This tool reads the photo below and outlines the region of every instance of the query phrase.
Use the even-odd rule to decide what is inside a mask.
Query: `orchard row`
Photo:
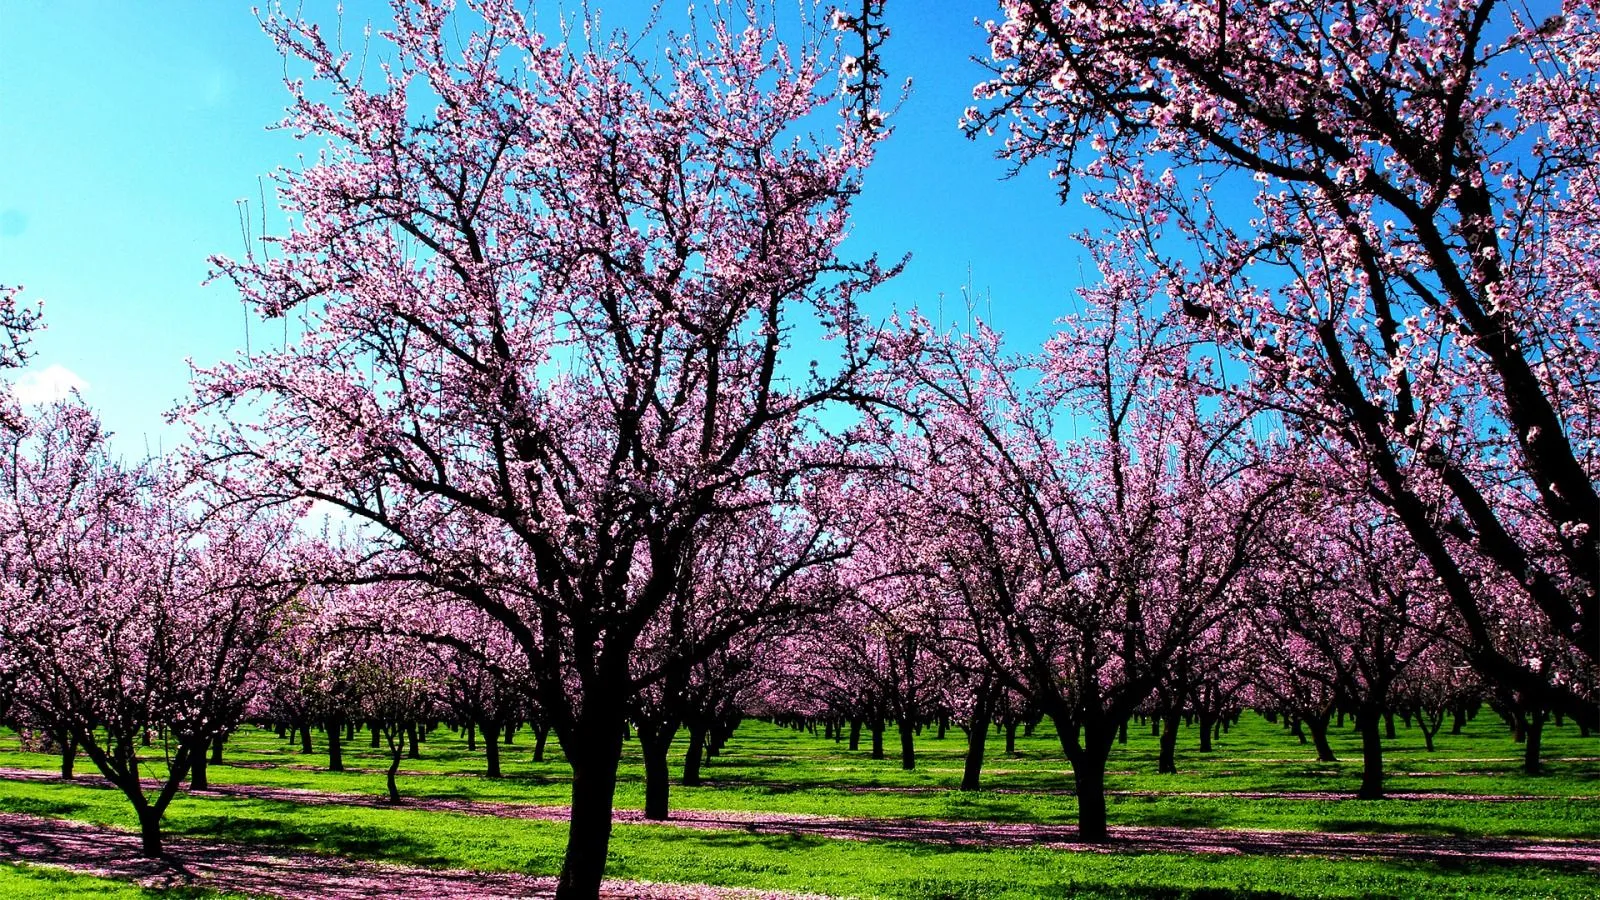
[[[416,723],[447,716],[485,736],[522,721],[554,735],[573,773],[570,831],[559,896],[595,897],[604,871],[619,761],[629,722],[646,753],[651,814],[666,814],[666,747],[687,727],[692,765],[744,713],[898,732],[906,766],[918,724],[955,721],[972,736],[972,785],[989,723],[1049,717],[1072,767],[1082,839],[1106,839],[1105,761],[1133,716],[1217,723],[1249,705],[1289,719],[1326,754],[1329,717],[1352,714],[1364,741],[1363,797],[1381,797],[1384,716],[1418,715],[1431,735],[1448,712],[1488,702],[1520,730],[1535,770],[1542,723],[1557,714],[1594,729],[1600,641],[1600,410],[1596,205],[1600,200],[1600,28],[1589,5],[1540,22],[1493,0],[1080,5],[1008,0],[986,30],[990,70],[962,125],[1018,165],[1044,160],[1110,224],[1085,240],[1100,271],[1043,347],[1010,345],[985,325],[945,331],[915,311],[885,316],[872,297],[901,267],[841,255],[853,201],[893,123],[880,109],[890,37],[883,0],[867,0],[787,44],[761,15],[718,8],[659,45],[593,29],[541,36],[512,3],[397,0],[380,73],[286,12],[262,19],[293,73],[285,127],[318,150],[275,176],[286,229],[213,266],[262,317],[285,320],[284,341],[195,372],[193,398],[174,413],[195,435],[176,457],[131,466],[113,459],[93,415],[77,403],[11,413],[4,457],[0,677],[6,719],[83,750],[139,809],[147,853],[158,853],[160,815],[210,747],[245,720],[375,726],[396,760]],[[159,732],[171,765],[153,796],[139,778],[149,735]],[[12,292],[8,322],[17,358],[34,323]]]

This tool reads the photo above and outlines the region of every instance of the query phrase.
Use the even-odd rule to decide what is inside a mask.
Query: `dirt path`
[[[753,811],[676,810],[666,823],[645,820],[639,811],[618,809],[615,814],[616,823],[706,829],[736,830],[751,834],[819,837],[865,841],[892,840],[965,848],[1036,847],[1074,851],[1204,853],[1379,858],[1412,861],[1472,859],[1509,863],[1522,862],[1600,871],[1600,841],[1458,837],[1414,835],[1119,826],[1110,828],[1112,840],[1104,845],[1080,842],[1072,825],[836,817],[810,814]],[[405,799],[398,808],[528,820],[567,821],[568,807],[421,797]],[[248,785],[214,785],[211,790],[194,793],[318,805],[394,808],[379,796]],[[0,768],[0,778],[41,782],[58,780],[49,771]],[[109,787],[102,778],[84,775],[77,780],[86,785]]]
[[[430,869],[366,862],[310,852],[264,852],[233,843],[176,838],[166,839],[172,862],[139,858],[139,837],[130,832],[69,821],[0,812],[0,858],[136,882],[147,887],[199,886],[219,891],[271,896],[288,900],[345,900],[374,897],[418,897],[433,900],[487,900],[491,898],[553,898],[556,878],[514,874]],[[674,885],[608,880],[600,895],[610,900],[823,900],[820,896],[722,888],[700,885]]]

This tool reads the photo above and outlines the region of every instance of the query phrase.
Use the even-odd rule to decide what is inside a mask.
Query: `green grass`
[[[111,879],[79,874],[46,867],[21,865],[0,861],[0,896],[12,900],[174,900],[196,898],[215,898],[224,896],[213,892],[189,888],[161,889],[144,888]]]
[[[1384,861],[1108,853],[1067,853],[1045,850],[970,850],[891,842],[874,843],[650,826],[617,826],[608,874],[619,878],[811,891],[847,896],[907,898],[1166,897],[1583,897],[1593,895],[1594,876],[1526,866],[1409,864]],[[197,798],[174,806],[168,828],[174,834],[227,839],[262,846],[317,850],[405,864],[555,874],[566,835],[562,824],[485,818],[405,809],[307,807],[276,801]],[[134,820],[125,803],[108,791],[68,785],[7,783],[0,794],[0,808],[130,827]]]
[[[1587,897],[1595,893],[1595,876],[1530,866],[1417,864],[1369,860],[959,849],[891,842],[874,843],[663,827],[617,826],[608,874],[654,881],[695,882],[882,897],[1390,897],[1423,896]],[[1520,773],[1520,749],[1492,716],[1483,715],[1458,736],[1442,734],[1432,755],[1423,750],[1420,733],[1403,728],[1387,748],[1390,789],[1539,797],[1510,803],[1460,799],[1377,801],[1168,796],[1113,796],[1111,821],[1129,824],[1487,836],[1600,837],[1600,740],[1580,738],[1573,726],[1546,729],[1547,774],[1532,778]],[[815,735],[748,722],[705,773],[717,786],[673,791],[674,808],[783,811],[852,816],[949,818],[1030,822],[1072,822],[1071,776],[1047,723],[1007,758],[1001,736],[992,736],[983,793],[957,793],[965,739],[958,730],[937,741],[930,729],[918,741],[918,769],[904,773],[895,758],[880,761]],[[320,850],[411,864],[550,874],[559,869],[565,825],[399,809],[372,809],[193,796],[176,801],[169,814],[171,833]],[[1324,764],[1276,725],[1250,714],[1204,755],[1193,732],[1181,735],[1177,776],[1155,775],[1156,740],[1137,727],[1113,754],[1108,787],[1114,791],[1260,792],[1353,790],[1359,775],[1359,744],[1348,728],[1332,735],[1341,762]],[[431,774],[400,777],[404,794],[527,803],[566,803],[569,776],[552,737],[549,762],[534,764],[526,730],[503,753],[504,780],[482,778],[483,755],[444,729],[423,744],[423,757],[402,766]],[[265,730],[247,729],[228,743],[230,764],[270,764],[276,767],[212,766],[211,781],[381,795],[385,760],[361,735],[346,747],[346,765],[374,771],[342,774],[286,768],[291,765],[326,766],[321,734],[310,757]],[[0,782],[0,808],[132,827],[132,812],[115,792],[72,785]],[[624,808],[642,805],[642,768],[631,744],[616,802]],[[14,736],[0,732],[0,765],[55,768],[53,756],[20,753]]]

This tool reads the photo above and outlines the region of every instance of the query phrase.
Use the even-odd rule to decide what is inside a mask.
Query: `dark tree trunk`
[[[871,733],[872,743],[871,758],[875,760],[885,759],[883,736],[884,732],[884,721],[880,718],[875,718],[871,726]]]
[[[599,727],[589,726],[590,739],[579,744],[580,752],[572,752],[573,745],[563,741],[569,761],[573,763],[573,782],[569,837],[556,894],[557,900],[592,900],[598,896],[606,865],[621,744],[621,723],[605,722]]]
[[[1128,742],[1128,724],[1125,720],[1118,728],[1117,737],[1117,742],[1125,746]]]
[[[646,819],[659,821],[669,818],[670,773],[667,759],[672,740],[677,730],[676,723],[660,723],[648,720],[640,720],[636,729],[644,762],[645,776],[645,792],[644,815]]]
[[[375,722],[370,722],[368,726],[370,734],[370,748],[375,749],[380,748],[380,726]]]
[[[533,758],[535,762],[543,762],[545,759],[545,752],[546,744],[549,733],[549,726],[544,724],[537,724],[533,726],[535,735],[535,745]]]
[[[147,806],[142,806],[137,810],[140,823],[141,846],[140,855],[146,858],[161,858],[163,854],[161,826],[162,813],[158,809]]]
[[[1214,728],[1216,724],[1216,717],[1208,712],[1203,711],[1198,714],[1199,730],[1199,752],[1208,753],[1213,751],[1212,741]]]
[[[859,751],[862,724],[860,719],[851,719],[850,724],[848,751]]]
[[[1181,712],[1176,708],[1167,713],[1162,724],[1159,744],[1158,773],[1163,774],[1176,774],[1175,753],[1181,716]]]
[[[200,752],[194,753],[190,767],[190,790],[207,790],[209,787],[206,755],[202,746]]]
[[[336,717],[329,720],[326,726],[329,762],[329,771],[342,772],[344,768],[342,758],[342,747],[344,732],[344,723]]]
[[[1387,709],[1383,712],[1384,730],[1384,736],[1388,739],[1392,740],[1397,737],[1394,720],[1394,711]]]
[[[1017,722],[1012,719],[1004,723],[1005,735],[1005,751],[1008,756],[1017,756],[1016,745]]]
[[[995,695],[994,686],[987,680],[980,685],[974,704],[974,716],[967,731],[968,746],[960,789],[964,791],[975,791],[979,789],[986,742],[993,715]]]
[[[386,775],[386,780],[388,795],[388,802],[392,804],[399,804],[401,799],[397,786],[397,775],[403,754],[404,738],[401,734],[395,741],[390,755],[391,759]]]
[[[74,776],[74,769],[78,746],[75,735],[68,734],[64,739],[57,740],[61,748],[60,776],[61,780],[72,780]]]
[[[409,741],[409,749],[407,755],[413,759],[420,759],[419,741],[420,742],[419,726],[414,722],[408,724],[405,729],[405,734]]]
[[[1356,716],[1358,729],[1362,737],[1363,768],[1361,786],[1358,792],[1359,799],[1382,799],[1384,792],[1383,779],[1382,712],[1371,706],[1359,709]]]
[[[502,777],[500,761],[499,730],[498,722],[485,722],[482,726],[483,741],[486,754],[486,777],[492,779],[498,779]]]
[[[1057,718],[1055,723],[1062,746],[1073,768],[1075,793],[1079,811],[1079,839],[1089,843],[1100,843],[1108,840],[1108,821],[1105,788],[1106,763],[1114,737],[1114,731],[1108,727],[1102,732],[1093,728],[1084,728],[1084,743],[1080,746],[1077,742],[1077,729],[1065,727],[1061,719]]]
[[[313,748],[310,723],[309,720],[304,722],[299,726],[301,747],[300,753],[306,755],[313,753]]]
[[[900,741],[900,752],[902,769],[908,771],[915,770],[915,753],[912,727],[906,719],[902,718],[897,723]]]
[[[219,733],[214,738],[211,744],[210,753],[210,762],[213,764],[222,764],[224,761],[223,755],[224,751],[224,744],[227,737],[225,733]]]
[[[1549,715],[1544,710],[1535,710],[1528,718],[1525,733],[1523,769],[1526,774],[1533,775],[1541,774],[1542,765],[1540,760],[1543,728]]]
[[[683,785],[692,787],[699,786],[701,782],[700,770],[702,757],[705,745],[707,730],[705,726],[689,725],[689,744],[685,757],[683,773]]]
[[[1452,710],[1452,724],[1451,735],[1457,735],[1462,734],[1467,721],[1466,709],[1461,705]]]
[[[468,752],[475,752],[477,748],[476,745],[476,728],[470,720],[465,726],[467,746]]]
[[[1309,713],[1304,719],[1304,723],[1310,732],[1313,744],[1316,748],[1318,760],[1322,762],[1333,762],[1337,761],[1328,739],[1329,722],[1330,714],[1326,711]]]

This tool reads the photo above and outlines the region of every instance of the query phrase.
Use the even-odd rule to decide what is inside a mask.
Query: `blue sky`
[[[163,425],[162,413],[187,392],[188,357],[202,364],[230,356],[243,345],[246,316],[230,286],[202,287],[207,254],[241,249],[236,201],[247,196],[259,213],[258,178],[295,159],[296,142],[267,128],[283,110],[282,62],[258,27],[247,0],[0,0],[0,284],[26,284],[28,297],[45,300],[46,329],[22,383],[79,380],[127,455],[174,446],[182,431]],[[907,272],[875,298],[882,309],[918,305],[933,311],[942,292],[947,319],[965,316],[960,290],[969,283],[992,300],[992,319],[1021,344],[1037,344],[1091,269],[1072,236],[1097,222],[1076,199],[1061,207],[1042,167],[1005,182],[1006,166],[993,158],[994,141],[967,141],[955,125],[983,71],[968,59],[986,48],[973,19],[992,17],[994,6],[982,0],[900,0],[889,4],[891,81],[912,77],[915,84],[859,200],[852,250],[914,256]],[[592,0],[613,24],[635,20],[649,4],[642,0]],[[358,0],[346,4],[347,29],[384,18],[386,3]],[[303,0],[307,17],[332,20],[335,0]]]

